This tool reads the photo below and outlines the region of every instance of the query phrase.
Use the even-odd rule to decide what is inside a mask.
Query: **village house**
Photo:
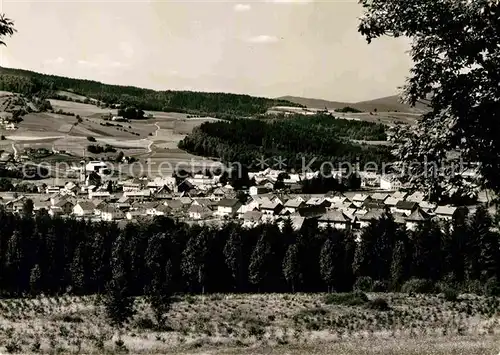
[[[340,230],[349,230],[351,226],[351,221],[342,211],[335,210],[328,211],[318,219],[318,227],[323,229],[329,227]]]
[[[434,214],[437,218],[442,220],[451,221],[457,218],[465,218],[469,212],[467,207],[463,206],[464,207],[456,207],[445,205],[447,206],[439,206],[435,209]]]
[[[329,201],[324,197],[313,197],[308,200],[307,199],[306,205],[312,207],[322,207],[327,208],[331,206],[331,202]]]
[[[95,206],[94,211],[94,215],[97,216],[101,216],[102,211],[108,207],[108,205],[106,202],[98,200],[95,200],[91,202],[93,202]]]
[[[133,178],[133,179],[128,180],[121,183],[123,190],[123,192],[136,191],[140,191],[142,188],[144,184],[145,183],[141,180],[137,178]]]
[[[193,203],[188,210],[188,217],[194,220],[199,220],[206,219],[212,216],[213,214],[213,210],[212,210],[206,205],[204,206],[196,204]]]
[[[115,207],[110,205],[107,205],[101,210],[100,217],[102,221],[112,221],[125,218],[124,217],[124,213]]]
[[[214,215],[221,217],[230,217],[234,216],[242,204],[239,200],[235,199],[223,199],[218,202],[217,207],[217,211],[214,212]]]
[[[151,215],[158,216],[165,216],[171,213],[172,209],[170,207],[163,204],[158,204],[157,206],[153,208],[153,214]]]
[[[332,205],[339,206],[351,201],[343,194],[340,192],[335,192],[331,191],[325,194],[325,199],[331,203]]]
[[[166,200],[165,199],[164,204],[171,208],[172,211],[175,212],[182,212],[185,206],[181,201],[176,199],[171,199],[173,200]]]
[[[355,194],[352,199],[351,198],[353,204],[357,207],[362,207],[364,203],[372,199],[371,198],[369,195],[365,194]]]
[[[425,193],[424,193],[420,191],[415,191],[415,192],[408,196],[407,196],[405,200],[408,201],[415,202],[419,203],[425,200]]]
[[[143,208],[146,213],[146,215],[154,216],[156,213],[156,209],[160,204],[161,203],[157,201],[153,201],[142,205],[142,210]]]
[[[421,209],[428,214],[433,212],[436,208],[437,207],[435,203],[432,203],[427,201],[423,201],[419,203],[420,210]]]
[[[389,196],[389,197],[385,199],[384,203],[389,209],[393,210],[399,201],[403,201],[404,199],[405,198],[400,198],[396,196]]]
[[[263,186],[251,186],[249,189],[249,195],[252,196],[268,193],[273,190],[267,187]]]
[[[380,179],[380,189],[388,191],[393,191],[398,190],[402,188],[402,184],[400,180],[393,175],[382,175]]]
[[[256,177],[256,186],[259,187],[267,189],[268,191],[272,191],[274,188],[275,180],[273,179],[267,178],[257,179]]]
[[[124,192],[123,195],[133,201],[144,201],[149,200],[152,198],[152,194],[151,190],[147,189],[142,189],[144,190],[129,190]]]
[[[34,200],[33,210],[35,213],[43,211],[47,212],[49,211],[51,206],[51,202],[50,201],[37,199],[38,200]]]
[[[260,207],[260,211],[264,214],[269,215],[278,215],[281,211],[283,208],[283,206],[280,201],[274,200],[275,201],[271,201],[263,203]]]
[[[376,192],[378,193],[373,193],[371,196],[372,201],[383,202],[392,195],[386,193]]]
[[[413,212],[419,208],[419,206],[417,202],[407,201],[399,201],[391,210],[392,213],[400,213],[406,216],[410,216]]]
[[[359,222],[359,228],[364,228],[368,226],[374,220],[378,220],[382,218],[384,216],[385,212],[380,210],[372,210],[362,215],[358,215],[357,218]]]
[[[370,200],[370,201],[365,202],[362,207],[362,208],[367,210],[367,211],[375,209],[382,210],[389,210],[389,208],[381,201]]]
[[[107,191],[89,191],[89,195],[88,198],[91,199],[108,200],[111,198],[111,194]]]
[[[259,209],[259,203],[255,200],[252,199],[248,201],[247,202],[246,204],[242,204],[240,208],[238,209],[237,214],[239,216],[240,216],[247,212],[257,210]]]
[[[125,215],[126,219],[129,220],[138,219],[136,218],[142,217],[146,215],[146,211],[143,209],[139,209],[135,210],[131,210],[126,212]]]
[[[366,172],[361,171],[359,174],[361,181],[361,186],[362,188],[371,187],[376,187],[380,186],[381,179],[381,175],[378,174],[374,172]]]
[[[263,213],[259,211],[249,211],[245,213],[239,218],[243,220],[243,222],[242,226],[245,228],[253,228],[260,224],[262,219]]]
[[[210,188],[215,185],[215,181],[213,178],[205,176],[201,174],[196,174],[192,177],[187,179],[192,185],[197,187],[197,188],[202,190],[206,190]]]
[[[430,216],[419,208],[418,208],[408,216],[405,218],[406,222],[406,226],[407,230],[411,231],[415,231],[419,226],[429,220]]]
[[[51,208],[49,212],[49,214],[54,215],[68,215],[72,213],[74,205],[71,201],[65,199],[61,199],[61,200],[55,203]]]
[[[154,192],[164,187],[168,187],[170,191],[174,191],[174,190],[176,186],[176,181],[174,177],[156,177],[151,181],[147,183],[147,188],[151,189]]]
[[[72,211],[75,216],[82,217],[89,217],[95,214],[94,213],[95,206],[92,202],[88,201],[80,201],[73,207],[73,211]]]
[[[47,186],[46,191],[47,194],[51,194],[58,193],[63,189],[63,186],[55,185],[51,185],[53,186]]]
[[[290,199],[285,202],[283,211],[286,213],[290,213],[291,214],[295,213],[299,211],[299,209],[303,208],[307,205],[306,204],[303,199],[299,196],[298,197],[291,199]]]

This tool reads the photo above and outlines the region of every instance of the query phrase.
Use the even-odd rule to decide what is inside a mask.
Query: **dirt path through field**
[[[151,153],[152,151],[152,149],[151,148],[154,142],[154,141],[151,140],[147,138],[145,139],[150,140],[150,142],[147,148],[148,153]],[[159,130],[161,129],[159,125],[158,126],[158,122],[155,122],[154,124],[157,128],[154,134],[155,137],[159,136],[158,135]]]

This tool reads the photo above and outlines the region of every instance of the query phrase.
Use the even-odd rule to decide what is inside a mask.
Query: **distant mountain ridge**
[[[323,109],[325,108],[333,110],[334,109],[340,109],[348,106],[364,112],[372,112],[376,111],[381,112],[396,112],[419,113],[424,113],[428,111],[428,106],[424,103],[418,103],[414,108],[408,105],[400,102],[400,99],[398,95],[394,95],[372,100],[357,102],[356,103],[332,101],[320,99],[308,98],[292,96],[287,96],[279,97],[278,100],[283,100],[288,101],[311,108]]]
[[[170,90],[159,91],[131,86],[111,85],[91,80],[71,78],[54,75],[44,74],[26,70],[0,67],[0,90],[9,91],[26,95],[35,95],[47,98],[56,98],[60,91],[69,92],[97,100],[105,104],[121,104],[125,106],[133,106],[144,110],[184,112],[219,117],[246,117],[264,113],[273,106],[298,106],[292,102],[276,99],[229,93],[213,92],[178,91]]]

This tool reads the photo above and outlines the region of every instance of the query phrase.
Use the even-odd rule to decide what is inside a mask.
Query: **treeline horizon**
[[[239,116],[244,117],[253,115],[264,114],[270,107],[282,105],[287,106],[302,107],[286,100],[250,96],[241,94],[168,90],[159,91],[131,86],[126,86],[106,84],[92,80],[78,79],[39,73],[26,70],[0,67],[0,90],[10,91],[30,96],[36,95],[45,98],[61,98],[57,91],[68,91],[100,101],[108,105],[120,104],[124,107],[133,107],[144,110],[180,112],[215,116],[221,118]]]
[[[351,140],[367,140],[375,141],[386,140],[387,136],[383,125],[375,123],[337,119],[329,115],[320,115],[311,116],[296,115],[280,119],[269,120],[263,119],[238,119],[229,121],[207,122],[193,129],[192,133],[179,142],[179,148],[193,154],[208,157],[215,157],[229,163],[236,161],[251,168],[256,168],[261,157],[270,158],[269,162],[270,166],[277,162],[273,159],[281,158],[288,169],[302,170],[304,158],[307,166],[312,160],[311,169],[319,169],[325,161],[336,165],[348,162],[354,164],[359,163],[361,167],[369,162],[379,167],[394,160],[389,148],[385,146],[365,145],[351,142]]]
[[[499,232],[491,230],[495,223],[485,208],[481,207],[467,219],[442,226],[434,222],[425,223],[415,231],[409,231],[387,216],[363,229],[357,242],[353,233],[328,228],[320,230],[314,220],[306,220],[301,231],[294,231],[288,220],[281,228],[275,224],[267,224],[246,230],[236,223],[229,222],[219,228],[187,224],[165,217],[159,217],[149,222],[129,223],[121,229],[116,223],[54,218],[46,214],[30,215],[33,206],[26,202],[23,213],[15,215],[0,208],[0,294],[5,297],[71,294],[79,295],[105,294],[111,290],[118,290],[122,298],[146,295],[152,288],[175,293],[346,292],[356,289],[381,292],[416,291],[439,292],[437,285],[445,285],[460,292],[499,294],[498,280],[500,273],[499,246]]]

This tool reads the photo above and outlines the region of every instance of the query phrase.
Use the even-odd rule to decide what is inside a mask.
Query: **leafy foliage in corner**
[[[417,127],[401,126],[395,133],[395,140],[401,144],[396,152],[401,162],[428,162],[428,164],[413,164],[405,173],[410,176],[413,184],[427,187],[436,196],[459,190],[463,194],[472,194],[477,184],[468,183],[458,174],[453,174],[446,169],[437,171],[433,163],[440,168],[444,162],[456,162],[461,158],[467,161],[479,162],[482,176],[477,185],[493,189],[496,193],[500,191],[500,182],[498,178],[500,167],[500,109],[500,76],[498,75],[500,28],[500,4],[495,1],[480,0],[476,1],[460,0],[428,0],[404,2],[397,0],[361,0],[364,10],[358,30],[369,42],[382,36],[407,37],[411,39],[411,55],[414,65],[410,72],[404,92],[404,99],[411,104],[430,99],[431,111],[423,116]],[[451,161],[446,152],[456,150],[462,153]]]

